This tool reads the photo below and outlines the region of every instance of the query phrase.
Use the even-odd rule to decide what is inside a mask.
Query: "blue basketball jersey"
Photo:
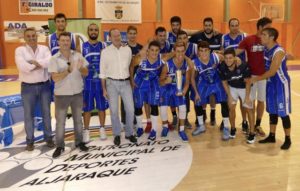
[[[177,67],[174,62],[173,58],[172,58],[168,60],[166,64],[168,69],[167,76],[171,77],[172,79],[172,83],[170,84],[165,85],[173,88],[176,88],[176,72],[177,70],[181,70],[182,72],[182,87],[184,87],[185,82],[185,78],[186,72],[187,72],[189,68],[186,60],[184,58],[184,60],[180,68]]]
[[[88,41],[82,44],[82,54],[85,59],[89,62],[88,69],[88,76],[85,77],[85,88],[86,90],[90,90],[91,88],[91,84],[94,80],[94,82],[99,82],[100,80],[98,76],[99,76],[100,70],[100,58],[101,52],[105,47],[105,43],[99,42],[95,43],[97,44],[92,44]]]
[[[269,70],[274,56],[278,51],[282,51],[285,52],[284,49],[277,44],[271,49],[270,50],[266,49],[265,49],[264,53],[265,65],[266,72],[267,71]],[[283,82],[285,82],[284,78],[287,79],[289,79],[289,74],[288,76],[287,70],[286,57],[283,58],[282,63],[279,68],[276,74],[270,78],[271,81],[277,79],[278,79]]]
[[[200,79],[201,77],[201,81],[211,84],[215,83],[220,82],[220,79],[218,73],[217,68],[220,62],[218,57],[215,53],[211,53],[210,56],[209,62],[206,64],[202,63],[198,57],[193,60],[194,64],[194,69],[195,67],[196,73],[197,71]]]
[[[194,59],[197,57],[197,44],[193,43],[189,43],[188,41],[187,48],[187,49],[185,53],[186,56],[193,60]]]
[[[270,77],[267,81],[266,95],[267,99],[266,101],[267,111],[272,114],[277,114],[282,117],[288,115],[291,111],[291,107],[290,84],[290,78],[287,71],[286,57],[284,57],[279,68],[274,76]],[[271,64],[275,54],[279,51],[281,51],[285,52],[282,47],[280,47],[277,43],[274,47],[269,50],[265,48],[264,55],[265,63],[265,67],[266,71],[270,70]]]
[[[167,33],[167,39],[168,41],[171,45],[172,47],[175,43],[177,38],[175,33],[174,35],[174,33],[170,31],[170,32]]]
[[[52,55],[55,55],[59,50],[58,39],[58,35],[57,37],[56,33],[53,33],[49,35],[49,45],[51,52]],[[71,48],[72,50],[76,50],[76,38],[75,34],[71,33]]]
[[[160,55],[157,60],[153,63],[151,64],[148,59],[145,59],[141,61],[135,74],[134,79],[135,83],[137,84],[138,88],[149,88],[150,84],[153,83],[158,84],[159,77],[163,63],[162,58],[161,60]]]
[[[172,51],[172,47],[170,43],[168,42],[170,41],[166,41],[165,44],[164,48],[160,49],[160,53],[163,54],[168,53]]]
[[[239,34],[235,39],[232,39],[229,34],[229,33],[222,35],[222,46],[224,49],[231,48],[237,49],[239,44],[246,36],[246,34],[244,33]],[[246,58],[246,53],[244,52],[237,56],[241,59],[241,60],[245,62],[247,61]]]

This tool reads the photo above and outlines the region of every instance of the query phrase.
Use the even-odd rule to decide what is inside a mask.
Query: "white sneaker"
[[[100,127],[99,131],[100,135],[100,139],[102,140],[106,140],[107,139],[106,132],[104,127]]]
[[[90,140],[89,130],[87,129],[83,129],[83,141],[84,143],[88,143]]]

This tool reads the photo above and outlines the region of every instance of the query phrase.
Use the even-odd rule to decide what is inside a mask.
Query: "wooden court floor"
[[[300,70],[290,70],[292,95],[292,115],[291,113],[292,131],[291,135],[292,141],[292,145],[289,151],[281,151],[280,147],[284,140],[283,128],[280,119],[278,124],[275,144],[262,145],[257,143],[250,145],[245,142],[245,137],[239,125],[236,138],[225,142],[221,140],[221,135],[218,127],[212,127],[207,124],[207,131],[202,135],[195,137],[191,136],[191,130],[187,130],[190,139],[190,143],[193,153],[192,164],[187,174],[173,190],[180,191],[218,190],[222,191],[245,190],[254,190],[283,191],[300,190],[300,131],[299,127],[300,121],[300,81]],[[0,96],[15,94],[20,93],[20,82],[0,82]],[[262,122],[263,129],[268,133],[268,116],[265,112]],[[16,69],[7,69],[5,70],[0,70],[0,75],[17,73]],[[218,105],[217,110],[217,124],[221,123],[220,112],[220,108]],[[241,117],[237,107],[237,124],[241,123]],[[188,117],[191,122],[195,120],[194,114],[192,112]],[[292,63],[300,66],[300,61]],[[144,180],[149,183],[150,180]],[[173,167],[176,168],[176,163]],[[261,139],[259,136],[257,140]]]

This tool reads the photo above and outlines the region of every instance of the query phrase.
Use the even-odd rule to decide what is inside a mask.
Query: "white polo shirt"
[[[50,64],[48,68],[49,73],[59,73],[64,71],[68,68],[68,64],[66,63],[70,62],[73,66],[73,69],[71,73],[70,73],[63,79],[61,81],[55,82],[54,94],[57,95],[73,95],[78,94],[82,92],[84,87],[83,78],[79,70],[79,62],[83,62],[84,67],[88,66],[88,63],[84,57],[79,53],[75,51],[71,50],[71,54],[69,60],[68,60],[62,55],[60,51],[53,56],[52,57],[50,61]]]
[[[130,74],[129,73],[129,67],[131,62],[132,54],[131,49],[127,46],[122,46],[119,48],[115,47],[113,44],[102,50],[100,64],[101,62],[100,68],[100,72],[99,77],[103,79],[107,78],[118,79],[124,79],[129,78]]]

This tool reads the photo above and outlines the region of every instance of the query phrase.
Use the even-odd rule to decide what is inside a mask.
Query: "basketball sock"
[[[199,116],[197,116],[198,123],[199,125],[203,125],[204,123],[203,119],[203,115]]]
[[[152,129],[153,130],[157,131],[158,121],[158,116],[155,116],[151,115]]]
[[[143,128],[142,121],[142,115],[138,115],[140,116],[136,116],[137,127],[139,128]]]

